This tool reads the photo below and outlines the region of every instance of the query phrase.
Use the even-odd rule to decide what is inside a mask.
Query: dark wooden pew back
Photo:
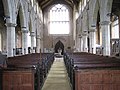
[[[75,84],[74,82],[75,87],[74,90],[120,90],[120,68],[119,70],[111,69],[103,69],[99,70],[95,69],[91,69],[87,70],[77,70],[74,72],[75,76],[74,74],[75,82],[74,80]]]
[[[40,54],[38,53],[32,53],[34,54],[29,54],[21,56],[11,57],[8,58],[7,63],[8,67],[12,66],[13,67],[27,66],[30,66],[28,65],[32,66],[33,64],[33,66],[37,64],[38,63],[42,63],[42,61],[47,59],[48,56],[49,58],[51,54],[49,53],[50,54],[46,53],[42,53],[40,58]],[[51,57],[51,59],[52,59],[52,58]]]
[[[13,76],[17,77],[19,76],[17,76],[19,72],[20,76],[21,74],[21,78],[23,76],[27,76],[29,74],[33,75],[33,77],[31,77],[32,81],[32,83],[28,81],[29,83],[34,84],[30,86],[32,87],[29,89],[29,87],[25,89],[20,89],[22,90],[41,90],[41,88],[43,84],[49,70],[52,64],[54,59],[53,59],[54,57],[52,53],[32,53],[34,54],[29,54],[21,56],[9,57],[7,60],[7,66],[8,66],[6,70],[4,70],[3,76],[7,76],[6,75],[6,73],[9,74],[13,77]],[[6,84],[5,85],[5,82],[3,86],[4,90],[8,90],[5,87]],[[7,78],[3,77],[3,81],[6,80],[6,79]],[[10,79],[10,83],[11,81],[12,83],[11,78],[8,78]],[[12,76],[13,75],[11,74],[15,73],[15,75]],[[15,88],[16,84],[12,86],[14,86],[14,88]],[[18,90],[19,89],[15,89],[14,90]],[[33,88],[32,86],[34,86],[34,89]],[[28,74],[25,73],[29,72],[28,73]],[[34,72],[34,76],[33,74]],[[14,81],[14,78],[13,79]],[[34,82],[36,83],[33,83]]]
[[[7,67],[6,60],[7,60],[7,56],[6,55],[2,55],[0,52],[0,67],[5,67],[3,68]]]
[[[35,82],[34,84],[35,80],[35,71],[30,69],[25,70],[27,69],[4,69],[2,78],[3,82],[3,89],[0,90],[38,90],[34,88],[37,88],[35,86]]]
[[[2,90],[2,78],[3,70],[0,66],[0,90]]]
[[[83,89],[82,85],[80,88],[80,84],[83,84],[84,86],[84,82],[79,81],[81,80],[81,78],[79,74],[82,74],[83,71],[88,71],[88,72],[92,70],[94,73],[94,70],[98,72],[101,72],[99,71],[104,70],[105,73],[110,72],[110,74],[112,74],[118,70],[117,72],[120,72],[120,59],[115,58],[106,56],[102,56],[88,53],[83,52],[81,53],[75,53],[69,54],[65,54],[64,58],[66,67],[68,72],[68,76],[70,77],[70,80],[73,86],[73,90],[83,90],[82,87]],[[94,90],[99,90],[99,88],[97,88],[95,89],[91,89]],[[87,88],[86,86],[87,89],[84,90],[88,90],[91,88],[89,87]],[[114,71],[112,73],[111,70],[116,70]],[[90,78],[90,76],[86,77],[86,78]],[[105,88],[103,85],[102,89],[103,88]],[[87,80],[85,78],[83,79]],[[95,88],[94,86],[92,87]],[[119,89],[114,89],[117,90]],[[108,81],[107,79],[106,81]],[[111,85],[110,83],[109,85]],[[108,88],[107,90],[109,90]],[[114,90],[113,88],[112,90]],[[103,84],[104,85],[104,82]]]
[[[2,81],[3,69],[4,68],[8,67],[7,66],[6,62],[7,58],[7,56],[0,53],[0,90],[2,90],[2,83],[3,85]]]

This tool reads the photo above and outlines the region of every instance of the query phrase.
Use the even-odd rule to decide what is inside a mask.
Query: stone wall
[[[44,47],[44,52],[51,52],[51,49],[54,53],[54,50],[56,43],[60,40],[64,45],[66,51],[71,50],[69,51],[73,50],[74,46],[73,33],[73,29],[74,27],[73,22],[73,18],[72,9],[68,6],[70,13],[70,34],[66,35],[55,35],[49,34],[49,23],[48,25],[49,21],[48,23],[49,19],[48,15],[49,13],[49,9],[50,7],[47,8],[44,12],[44,19],[43,34],[43,47],[44,45],[43,49]]]

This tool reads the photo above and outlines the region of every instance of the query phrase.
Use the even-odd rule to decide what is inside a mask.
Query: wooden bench
[[[74,74],[75,82],[74,80],[75,84],[74,82],[75,87],[74,90],[120,90],[120,70],[118,69],[98,69],[100,70],[96,69],[92,69],[88,70],[86,69],[82,70],[78,69],[80,70],[75,70],[75,76]]]
[[[32,68],[36,67],[37,64],[41,64],[39,65],[43,68],[40,70],[44,73],[44,77],[46,77],[46,75],[48,72],[50,68],[52,63],[53,63],[54,58],[53,54],[49,53],[42,53],[40,57],[40,53],[34,53],[32,54],[25,55],[21,56],[13,57],[8,58],[7,65],[8,63],[8,67],[23,68],[21,67],[28,68],[26,67],[30,68],[28,67],[34,67]]]
[[[5,69],[3,72],[3,89],[1,90],[38,90],[34,88],[38,87],[35,82],[36,82],[38,81],[34,79],[36,78],[35,75],[35,71],[30,69],[16,69],[18,70],[14,69]]]
[[[119,90],[120,89],[119,85],[120,86],[120,60],[118,59],[106,56],[101,56],[93,54],[82,52],[84,53],[78,53],[68,54],[70,55],[65,54],[64,61],[65,59],[65,63],[68,73],[68,74],[70,78],[71,83],[73,87],[73,90]],[[117,77],[119,80],[116,80],[119,82],[110,82],[112,79],[113,78],[116,79],[113,77]],[[101,79],[98,75],[105,77],[103,80],[103,77],[101,83],[97,82],[97,80]],[[116,76],[111,76],[112,78],[109,78],[105,75],[109,75],[107,74],[114,75]],[[87,79],[89,78],[91,80],[96,80],[96,82],[92,81],[89,82]],[[109,89],[109,86],[111,86],[115,89]],[[105,82],[109,82],[111,83],[104,83],[105,80]],[[90,77],[93,75],[94,75],[94,77]],[[114,84],[115,86],[116,84],[116,89],[115,88]]]
[[[7,56],[0,53],[0,90],[2,90],[2,80],[3,68],[6,68],[7,66],[6,62],[7,58]]]
[[[6,84],[4,83],[8,79],[9,79],[9,82],[8,83],[13,81],[15,80],[17,81],[15,82],[20,84],[17,87],[24,87],[24,85],[26,85],[25,88],[19,90],[42,90],[41,89],[41,88],[43,84],[47,74],[52,64],[54,59],[52,58],[54,58],[53,54],[49,53],[42,53],[40,57],[40,53],[35,53],[33,54],[29,54],[21,56],[9,57],[7,61],[7,67],[8,65],[7,69],[4,69],[3,74],[3,90],[10,90],[8,89],[10,88],[6,89]],[[7,84],[8,87],[10,87],[14,88],[13,90],[17,90],[19,89],[14,89],[16,88],[16,85],[15,83],[9,85]],[[27,78],[23,80],[26,80],[22,82],[20,81],[25,77],[27,77],[27,75],[30,75],[29,79],[33,81],[26,81]],[[10,76],[7,75],[11,75],[11,77],[21,77],[17,80],[15,79],[17,78],[9,78]],[[24,82],[25,84],[23,85],[22,83]],[[5,78],[6,76],[7,78]]]
[[[5,68],[7,67],[6,60],[7,60],[7,56],[0,53],[0,67]]]
[[[0,90],[2,90],[2,72],[3,70],[0,66]]]

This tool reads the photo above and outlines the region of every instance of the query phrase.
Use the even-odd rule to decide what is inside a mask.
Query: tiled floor
[[[46,80],[43,86],[42,90],[71,90],[71,89],[68,79],[66,69],[64,63],[63,58],[55,58],[55,60],[51,68]]]

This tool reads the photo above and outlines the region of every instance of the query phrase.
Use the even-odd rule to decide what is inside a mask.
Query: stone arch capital
[[[34,37],[35,36],[35,32],[30,32],[30,36]]]
[[[16,27],[18,25],[14,23],[6,23],[5,25],[8,27]]]
[[[111,23],[111,21],[102,21],[98,24],[103,25],[110,25]]]

